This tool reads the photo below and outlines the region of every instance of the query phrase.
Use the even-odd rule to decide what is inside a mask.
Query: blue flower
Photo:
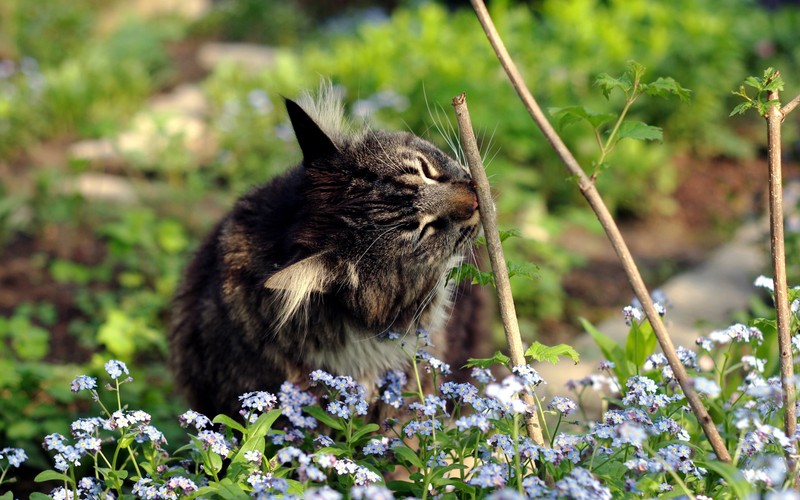
[[[263,412],[271,410],[275,406],[277,399],[273,394],[263,391],[259,391],[257,392],[250,392],[243,394],[239,398],[242,410],[240,413],[244,414],[249,413],[250,410],[258,412]]]
[[[508,482],[508,469],[506,464],[486,463],[476,468],[473,472],[472,477],[468,480],[468,484],[484,488],[502,488]]]
[[[536,386],[544,382],[542,378],[534,368],[527,364],[513,367],[512,372],[519,376],[524,382],[526,384],[530,386]]]
[[[565,417],[574,412],[578,408],[575,402],[568,398],[559,396],[554,396],[548,406],[549,409],[557,411],[564,417]]]
[[[198,431],[202,430],[211,425],[211,422],[209,418],[202,414],[190,409],[179,416],[180,427],[187,428],[190,424]]]
[[[354,500],[394,500],[394,495],[389,489],[381,485],[372,484],[364,486],[355,486],[350,489],[350,497]]]
[[[97,384],[97,378],[85,375],[79,375],[72,381],[71,386],[71,392],[78,392],[82,390],[92,390],[96,388]]]
[[[409,409],[414,410],[421,414],[429,416],[435,416],[440,410],[445,415],[447,415],[445,401],[435,395],[429,395],[431,394],[425,396],[425,401],[421,403],[417,402],[412,403],[409,405]]]
[[[8,447],[0,450],[0,460],[6,459],[11,466],[19,468],[23,462],[28,458],[25,451],[20,448],[12,448]]]
[[[333,440],[329,437],[321,434],[314,438],[314,443],[319,447],[323,447],[321,448],[333,446],[335,444]]]
[[[379,383],[382,390],[381,397],[382,402],[398,409],[405,403],[402,393],[407,381],[407,376],[402,370],[391,370],[381,377]]]
[[[283,410],[282,415],[286,417],[293,425],[300,428],[313,429],[317,427],[317,421],[313,417],[303,415],[302,407],[317,404],[316,398],[308,392],[301,391],[298,387],[287,381],[281,385],[278,396],[280,402],[280,406]]]
[[[476,428],[485,433],[491,429],[492,425],[488,418],[479,414],[470,414],[470,415],[457,419],[455,423],[459,431],[463,432],[464,431],[471,428]]]
[[[406,425],[403,430],[407,437],[411,437],[412,435],[425,436],[431,436],[434,430],[439,430],[442,428],[442,424],[440,420],[427,420],[423,421],[415,420],[411,420]]]
[[[370,440],[366,446],[362,450],[365,455],[374,455],[383,456],[387,452],[389,443],[388,438],[384,437],[382,438],[374,438]]]
[[[711,398],[715,398],[719,396],[721,392],[721,388],[716,381],[702,377],[694,378],[694,387],[696,391],[702,394],[710,396]]]
[[[208,430],[204,430],[199,433],[197,437],[204,445],[204,447],[223,457],[228,457],[231,452],[231,445],[226,440],[224,436],[220,433]]]
[[[612,496],[610,490],[603,485],[587,470],[576,466],[569,475],[563,478],[554,485],[553,492],[557,498],[564,497],[574,499],[611,500]]]
[[[327,405],[326,410],[333,415],[341,418],[348,419],[351,415],[351,410],[343,402],[339,401],[332,401]]]
[[[496,380],[492,372],[488,368],[484,368],[474,367],[471,372],[471,377],[475,379],[477,382],[486,384],[487,383],[493,382]]]
[[[107,373],[115,380],[122,376],[123,374],[128,375],[129,373],[128,369],[124,362],[117,360],[110,360],[105,363],[104,367]]]

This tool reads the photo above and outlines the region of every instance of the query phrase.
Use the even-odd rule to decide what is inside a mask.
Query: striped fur
[[[303,163],[244,195],[207,238],[187,268],[175,301],[170,337],[173,369],[193,408],[210,415],[236,412],[238,394],[255,390],[276,391],[284,379],[306,386],[310,370],[322,369],[338,375],[351,375],[376,395],[378,378],[391,369],[408,370],[407,356],[398,345],[380,338],[391,330],[407,336],[422,328],[430,331],[435,345],[433,354],[448,361],[463,362],[465,345],[480,345],[485,336],[480,313],[451,308],[453,284],[446,281],[447,273],[472,247],[478,228],[477,199],[468,171],[433,145],[411,134],[354,129],[344,118],[343,107],[331,86],[324,86],[316,100],[307,95],[297,102],[285,101],[303,156]],[[455,304],[470,304],[468,297],[476,291],[461,285]],[[446,332],[451,324],[457,326],[458,345],[448,345]],[[476,320],[465,323],[461,312]],[[458,353],[456,358],[448,359],[447,353]]]

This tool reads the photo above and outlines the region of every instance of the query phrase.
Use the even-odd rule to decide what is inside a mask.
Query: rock
[[[764,246],[768,229],[763,221],[754,221],[741,227],[730,241],[713,251],[705,262],[695,268],[675,276],[659,287],[665,293],[671,304],[665,317],[667,330],[676,347],[681,345],[694,350],[696,337],[709,334],[713,329],[723,329],[733,323],[731,313],[747,308],[756,290],[753,285],[754,279],[763,272],[767,263],[767,252]],[[586,334],[576,338],[572,345],[581,355],[581,363],[573,366],[564,358],[555,366],[548,363],[540,363],[534,366],[547,383],[543,390],[548,396],[557,395],[575,398],[574,394],[565,387],[567,381],[580,379],[588,375],[599,373],[597,369],[599,362],[605,358],[590,336]],[[629,329],[622,317],[621,308],[627,304],[620,304],[620,315],[595,326],[602,332],[624,347]],[[601,394],[591,395],[592,390],[587,390],[583,402],[596,414],[589,417],[598,418],[601,406]]]
[[[113,175],[97,173],[84,173],[73,179],[71,183],[67,186],[67,190],[81,195],[88,200],[109,201],[124,203],[132,203],[137,200],[137,196],[133,187],[128,180],[122,177]]]
[[[177,113],[201,117],[206,116],[208,112],[208,100],[200,87],[195,84],[182,84],[169,93],[156,96],[151,99],[149,107],[154,111],[158,112]]]
[[[275,65],[278,49],[256,44],[210,42],[200,47],[197,57],[199,65],[207,71],[211,71],[222,63],[236,64],[255,72],[271,68]]]

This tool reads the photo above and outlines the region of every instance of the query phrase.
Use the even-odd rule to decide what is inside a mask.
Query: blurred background
[[[446,135],[453,134],[452,97],[465,90],[486,157],[503,227],[520,233],[505,243],[511,261],[531,264],[513,282],[524,335],[528,341],[569,342],[580,333],[578,315],[595,322],[614,314],[632,298],[625,277],[591,212],[518,101],[467,2],[275,0],[8,0],[0,2],[0,409],[0,446],[24,447],[28,454],[27,475],[50,465],[39,444],[49,432],[67,433],[70,422],[89,408],[68,390],[75,374],[99,375],[105,359],[125,360],[138,382],[127,389],[130,407],[147,410],[169,439],[185,406],[174,394],[166,363],[165,323],[182,268],[204,233],[244,191],[297,163],[300,158],[281,101],[330,78],[343,94],[352,118],[392,130],[409,130],[447,148]],[[646,80],[669,75],[693,92],[689,102],[644,97],[633,107],[632,118],[664,128],[663,143],[622,142],[598,180],[599,188],[616,215],[650,286],[699,263],[744,221],[762,214],[766,181],[764,121],[756,116],[728,117],[738,99],[732,95],[746,77],[773,65],[784,74],[786,101],[800,90],[800,8],[789,3],[736,0],[542,0],[490,2],[491,12],[509,49],[543,108],[581,105],[595,112],[619,112],[622,102],[618,95],[607,100],[592,82],[599,73],[620,75],[631,58],[647,67]],[[583,165],[591,165],[598,153],[592,130],[576,124],[560,131]],[[785,122],[787,177],[795,175],[797,118]],[[790,262],[790,284],[800,279],[796,262]],[[790,260],[799,246],[790,233]]]

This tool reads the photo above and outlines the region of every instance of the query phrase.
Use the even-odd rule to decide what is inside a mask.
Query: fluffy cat
[[[375,397],[379,377],[393,369],[408,370],[410,361],[397,343],[384,338],[389,331],[411,336],[419,329],[429,330],[434,347],[431,353],[458,368],[486,342],[482,295],[467,284],[457,285],[447,280],[448,271],[471,251],[479,226],[478,202],[469,171],[430,143],[412,134],[353,129],[344,118],[343,107],[328,86],[315,98],[307,94],[297,101],[284,100],[303,158],[301,164],[244,195],[205,240],[188,267],[174,302],[174,315],[170,334],[173,369],[193,408],[212,417],[218,413],[237,414],[239,394],[262,389],[275,393],[285,379],[307,388],[311,371],[319,368],[335,375],[350,375]]]

